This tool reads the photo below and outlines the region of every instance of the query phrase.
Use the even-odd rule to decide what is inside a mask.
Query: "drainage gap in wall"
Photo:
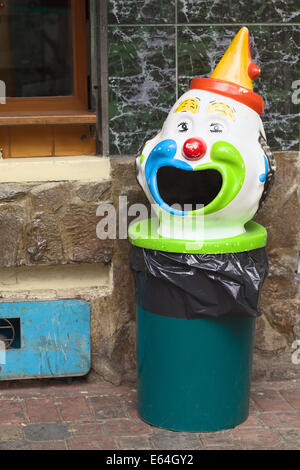
[[[300,251],[298,254],[298,262],[296,274],[297,279],[300,280]]]
[[[21,349],[21,325],[20,318],[0,318],[0,341],[4,342],[6,349]]]

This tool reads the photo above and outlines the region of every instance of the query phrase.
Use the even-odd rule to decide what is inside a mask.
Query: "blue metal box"
[[[87,374],[90,369],[90,307],[87,301],[76,300],[65,300],[61,301],[49,301],[6,303],[0,304],[0,380],[51,377],[81,376]]]

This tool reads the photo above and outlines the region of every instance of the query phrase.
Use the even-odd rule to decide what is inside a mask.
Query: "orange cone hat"
[[[249,37],[249,32],[247,28],[243,26],[237,34],[228,48],[223,57],[213,72],[210,78],[196,78],[191,81],[191,89],[200,89],[227,96],[248,106],[259,114],[262,114],[264,107],[264,101],[259,95],[253,92],[253,80],[260,75],[260,70],[258,66],[252,62]]]

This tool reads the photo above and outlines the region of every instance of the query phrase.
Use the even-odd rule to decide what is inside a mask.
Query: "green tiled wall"
[[[273,150],[290,150],[299,148],[299,105],[292,102],[292,83],[300,78],[299,53],[300,30],[298,1],[266,0],[221,1],[187,0],[108,0],[108,64],[109,88],[110,154],[136,154],[145,141],[155,134],[162,124],[170,108],[178,96],[189,89],[190,80],[196,76],[208,76],[222,56],[235,34],[243,24],[249,27],[251,38],[253,59],[262,68],[262,75],[254,84],[255,90],[264,97],[266,106],[263,119],[269,143]]]

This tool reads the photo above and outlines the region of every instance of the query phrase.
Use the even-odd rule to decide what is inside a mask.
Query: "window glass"
[[[6,83],[6,97],[36,97],[69,96],[74,94],[73,85],[73,45],[72,22],[72,0],[8,0],[0,2],[0,79]]]

